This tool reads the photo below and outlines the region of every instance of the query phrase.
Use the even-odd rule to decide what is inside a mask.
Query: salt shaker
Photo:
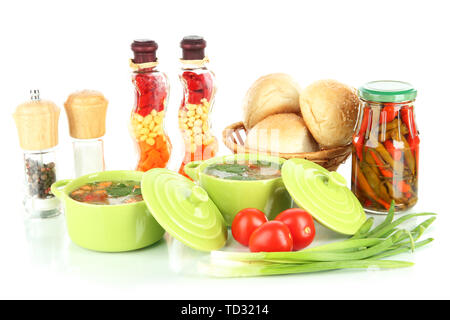
[[[57,216],[60,212],[60,205],[58,199],[51,193],[50,188],[52,184],[56,181],[56,149],[58,142],[58,124],[60,108],[50,101],[40,99],[39,90],[31,90],[31,101],[23,103],[17,107],[13,115],[18,131],[20,147],[23,149],[24,157],[25,181],[25,192],[24,203],[25,209],[29,216],[33,218],[46,218]]]
[[[83,90],[71,94],[68,98],[64,105],[68,119],[70,134],[73,139],[74,165],[76,177],[91,173],[103,171],[105,170],[103,137],[105,133],[105,121],[108,102],[105,98],[102,93],[90,90]]]

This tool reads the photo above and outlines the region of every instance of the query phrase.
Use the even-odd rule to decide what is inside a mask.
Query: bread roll
[[[271,115],[281,113],[300,113],[299,104],[299,88],[295,81],[287,74],[278,73],[266,75],[260,78],[254,83],[248,91],[245,98],[243,107],[244,113],[244,125],[247,130],[250,129],[262,120]]]
[[[246,146],[251,149],[273,153],[292,153],[313,152],[319,149],[317,144],[309,132],[302,118],[296,114],[290,113],[271,115],[254,126],[248,133],[246,141]]]
[[[359,101],[354,89],[346,85],[333,80],[321,80],[313,83],[303,90],[300,97],[300,107],[303,118],[310,132],[321,147],[334,147],[347,145],[351,140],[357,118]]]

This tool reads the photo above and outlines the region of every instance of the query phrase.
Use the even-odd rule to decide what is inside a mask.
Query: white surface
[[[187,1],[128,1],[124,3],[80,1],[70,2],[30,1],[3,2],[0,6],[0,29],[2,33],[0,68],[2,149],[0,190],[2,205],[0,227],[0,298],[281,298],[448,298],[449,233],[448,190],[448,128],[450,121],[448,86],[449,63],[448,16],[449,9],[446,1],[304,1]],[[107,118],[107,133],[105,137],[105,159],[107,169],[133,168],[135,164],[135,154],[127,129],[127,120],[134,100],[128,65],[131,41],[136,38],[154,38],[159,44],[160,69],[168,74],[172,88],[166,127],[175,147],[170,168],[177,168],[181,159],[180,144],[176,116],[181,97],[181,88],[177,77],[180,53],[179,42],[187,34],[202,34],[208,42],[207,53],[211,60],[210,68],[217,74],[218,89],[212,122],[217,137],[227,124],[241,119],[240,105],[246,90],[256,78],[270,72],[287,72],[296,78],[302,87],[317,79],[334,78],[354,86],[376,79],[397,79],[411,82],[418,88],[417,115],[421,136],[420,200],[414,211],[428,210],[441,213],[437,222],[427,235],[437,238],[435,243],[413,255],[406,254],[400,257],[417,262],[413,268],[387,271],[342,271],[308,275],[241,279],[215,279],[173,272],[168,264],[179,265],[168,257],[168,248],[165,241],[141,251],[119,254],[103,254],[86,251],[72,244],[66,234],[63,216],[55,219],[24,221],[22,217],[21,197],[22,159],[11,114],[18,104],[28,99],[28,89],[40,88],[42,97],[52,100],[61,106],[71,92],[82,89],[101,90],[110,102]],[[73,174],[73,158],[66,117],[63,111],[60,120],[59,178],[70,178]],[[339,171],[348,179],[350,171],[349,161]],[[220,154],[229,152],[222,143]],[[321,232],[321,237],[326,239],[327,233]]]

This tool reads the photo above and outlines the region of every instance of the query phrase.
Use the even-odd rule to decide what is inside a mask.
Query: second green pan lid
[[[227,229],[223,218],[220,212],[214,203],[210,200],[206,191],[192,182],[192,181],[177,173],[166,169],[153,169],[146,172],[143,176],[141,184],[143,197],[148,208],[154,217],[158,222],[170,235],[192,248],[203,251],[209,251],[221,249],[225,244],[227,239]]]
[[[331,172],[316,164],[310,161],[302,159],[290,159],[283,164],[282,171],[282,179],[288,191],[298,206],[309,212],[317,221],[330,229],[343,234],[351,235],[357,232],[366,219],[364,211],[359,201],[353,193],[347,188],[345,179],[338,172]]]

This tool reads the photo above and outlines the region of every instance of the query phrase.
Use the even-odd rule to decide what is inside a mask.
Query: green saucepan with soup
[[[68,232],[71,239],[80,246],[91,250],[107,252],[119,252],[139,249],[150,245],[161,239],[165,231],[152,216],[142,198],[141,189],[142,172],[122,170],[124,171],[107,171],[86,175],[73,180],[61,180],[52,185],[51,190],[63,203],[65,210]]]
[[[247,208],[256,208],[266,213],[270,219],[275,217],[279,213],[286,209],[292,207],[293,203],[291,198],[285,187],[281,177],[281,168],[285,160],[277,157],[260,154],[237,154],[213,158],[203,161],[195,161],[187,164],[184,169],[186,174],[194,180],[198,182],[201,187],[205,189],[224,217],[227,225],[231,225],[234,217],[240,210]]]

